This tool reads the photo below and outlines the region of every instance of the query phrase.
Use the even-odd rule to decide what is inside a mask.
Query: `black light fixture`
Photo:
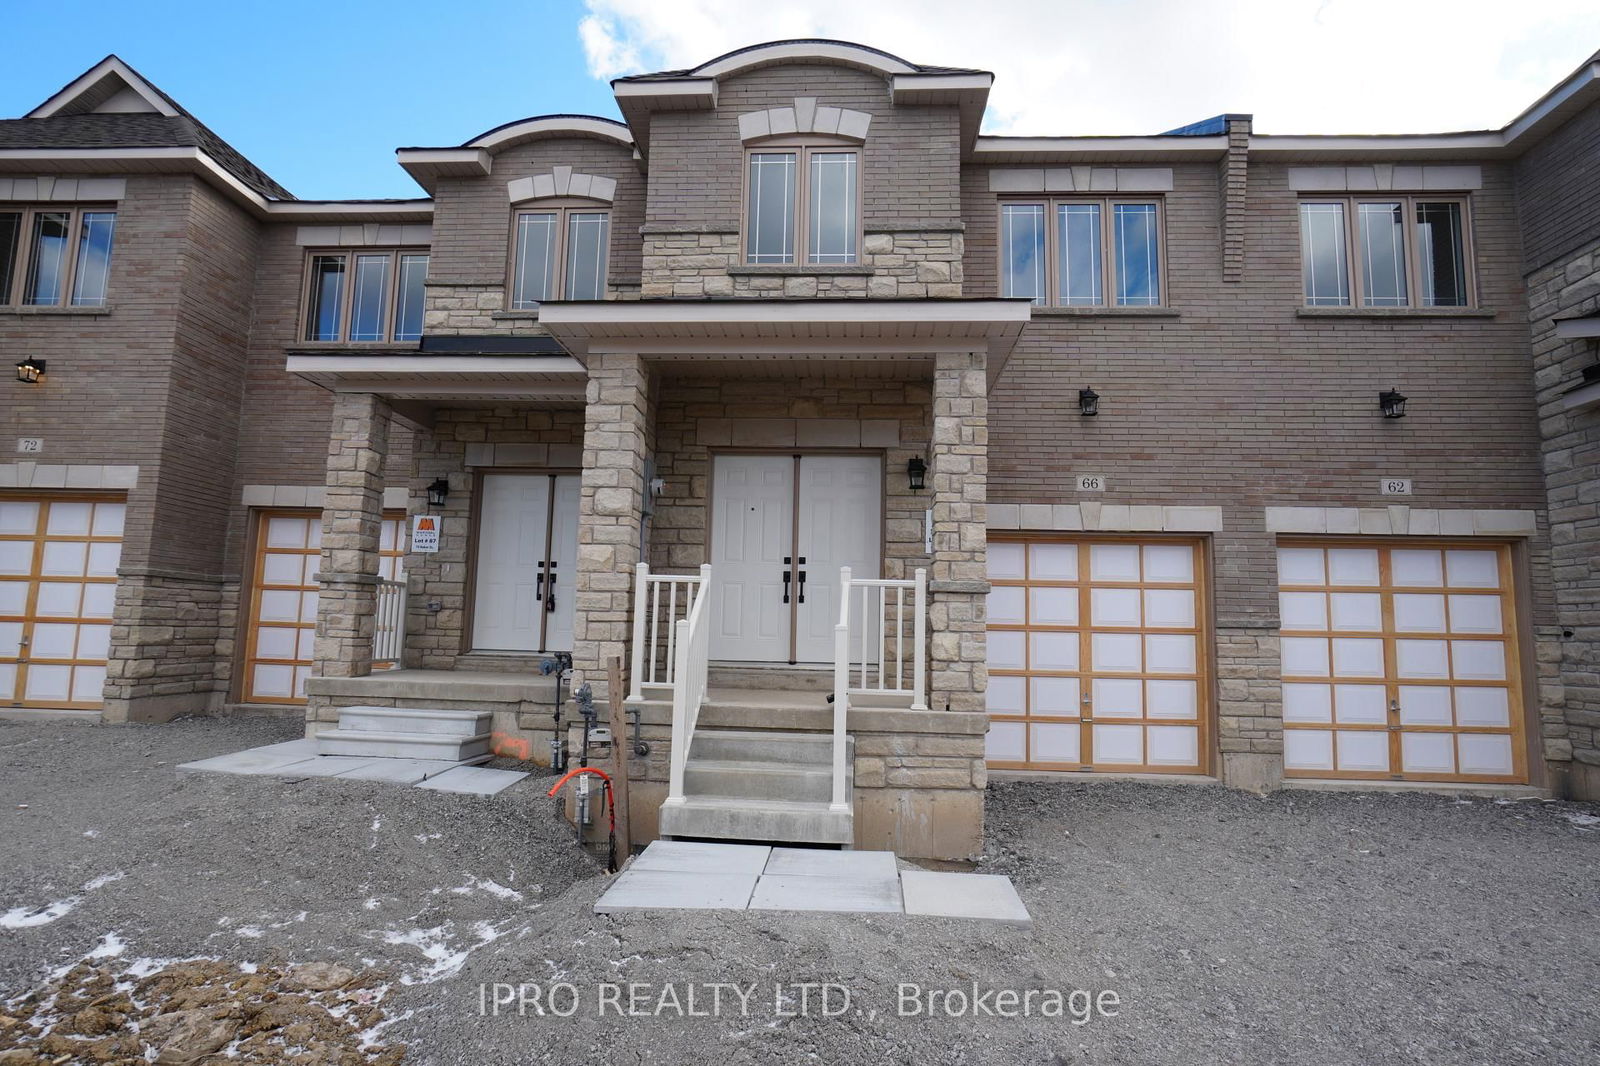
[[[1385,418],[1396,419],[1405,417],[1405,409],[1407,397],[1396,390],[1390,389],[1380,393],[1379,400],[1381,414]]]
[[[912,456],[907,462],[907,471],[909,487],[912,491],[922,491],[925,487],[926,464],[920,456]]]
[[[445,505],[449,492],[449,482],[443,478],[438,478],[427,487],[427,499],[430,507],[441,508]]]
[[[1081,415],[1087,417],[1097,416],[1098,412],[1098,403],[1100,396],[1091,386],[1079,390],[1078,401]]]
[[[46,370],[46,360],[38,359],[31,357],[26,357],[16,364],[17,380],[27,383],[37,383],[44,377]]]

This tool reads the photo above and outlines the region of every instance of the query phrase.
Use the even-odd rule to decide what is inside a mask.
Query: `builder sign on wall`
[[[439,549],[439,528],[441,519],[434,515],[421,514],[413,516],[410,551],[418,553],[436,553]]]

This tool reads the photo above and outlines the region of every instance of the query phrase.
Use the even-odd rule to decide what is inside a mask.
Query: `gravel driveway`
[[[607,881],[596,862],[578,852],[535,778],[487,800],[363,782],[178,774],[175,764],[298,735],[297,722],[190,720],[157,727],[0,722],[0,999],[34,989],[45,976],[97,950],[106,965],[206,956],[262,966],[324,961],[388,974],[386,1038],[409,1044],[408,1063],[648,1062],[1003,1063],[1596,1063],[1600,1051],[1600,810],[1579,805],[1421,795],[1289,792],[1261,798],[1220,789],[1113,782],[999,784],[990,790],[987,871],[1010,874],[1035,918],[1034,930],[904,917],[702,913],[595,917],[589,909]],[[897,1016],[897,1006],[975,990],[1084,990],[1057,1016],[980,1017],[941,997],[937,1015]],[[571,1017],[492,1007],[495,983],[547,997],[569,984],[577,997]],[[720,1017],[685,1017],[692,986],[700,1012],[725,982]],[[1074,1025],[1073,1011],[1103,992],[1101,1011]],[[612,1011],[599,1012],[603,988],[627,985]],[[841,986],[826,993],[801,989],[806,981]]]

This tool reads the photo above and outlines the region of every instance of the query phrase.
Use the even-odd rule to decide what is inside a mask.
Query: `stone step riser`
[[[833,691],[833,674],[831,670],[808,670],[758,667],[709,666],[707,678],[708,688],[721,687],[827,693]]]
[[[765,800],[769,799],[826,803],[831,800],[832,780],[830,771],[777,768],[766,765],[746,767],[698,765],[692,760],[685,768],[685,793],[689,796],[721,796]]]
[[[446,737],[467,738],[490,732],[493,715],[488,712],[468,718],[452,715],[432,716],[413,711],[401,714],[382,708],[341,708],[337,726],[341,732],[427,733]]]
[[[834,813],[824,807],[808,811],[775,811],[754,809],[714,808],[697,807],[692,799],[679,806],[661,808],[660,831],[664,837],[848,845],[853,844],[853,818],[848,812]]]
[[[342,755],[373,758],[407,758],[461,761],[489,754],[490,736],[486,733],[471,737],[451,737],[421,733],[380,733],[376,731],[359,731],[348,733],[337,730],[321,732],[317,738],[319,755]]]
[[[705,760],[777,764],[781,766],[830,767],[833,759],[833,747],[831,737],[814,740],[790,734],[774,733],[771,737],[751,736],[721,736],[701,732],[696,735],[690,751],[690,760]],[[847,761],[853,756],[853,744],[847,739],[846,747]]]

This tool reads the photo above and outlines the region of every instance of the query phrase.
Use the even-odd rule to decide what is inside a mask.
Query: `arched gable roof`
[[[633,146],[633,136],[626,125],[611,119],[588,115],[559,114],[523,118],[497,126],[464,143],[462,148],[479,148],[495,153],[529,141],[560,137],[584,137],[613,142],[630,150]]]

